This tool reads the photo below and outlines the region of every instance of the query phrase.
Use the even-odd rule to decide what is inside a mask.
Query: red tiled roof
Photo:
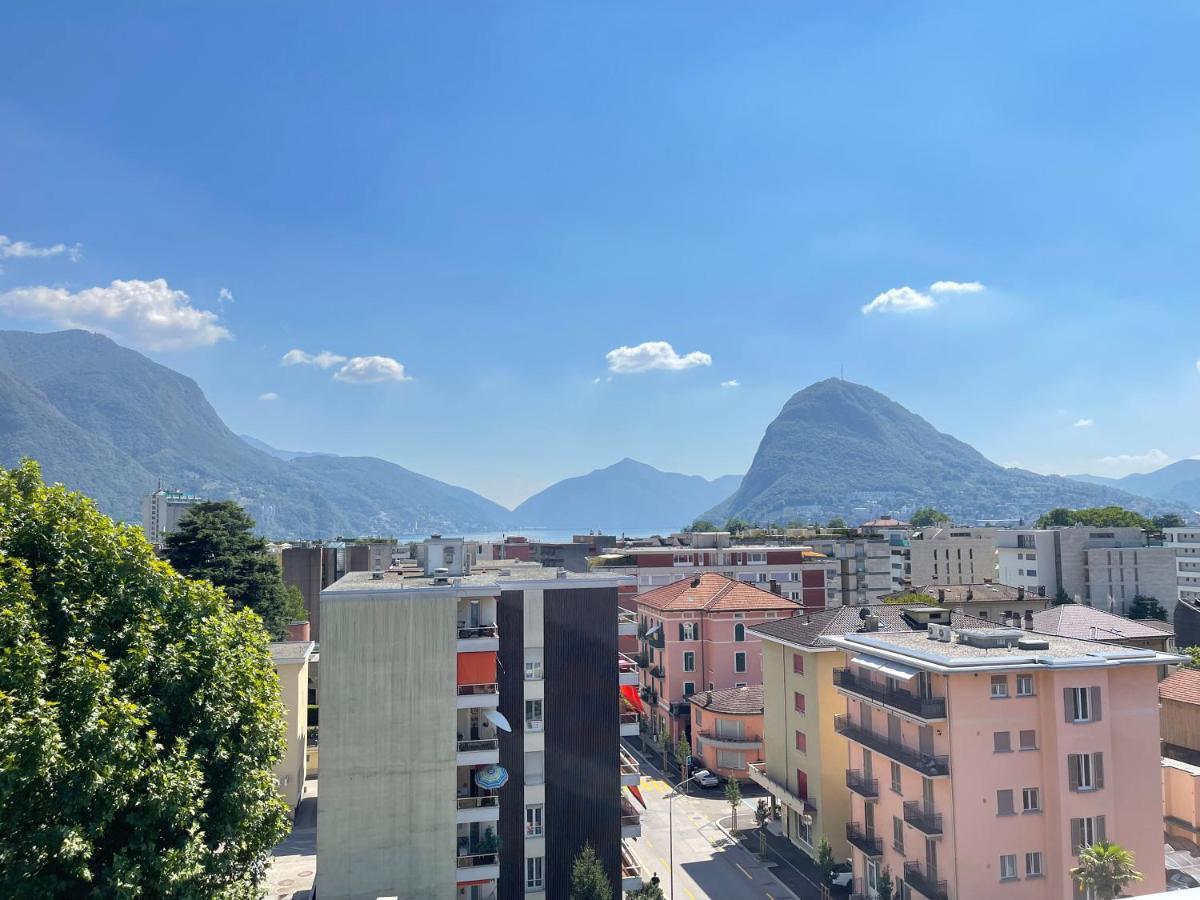
[[[1095,607],[1070,603],[1033,613],[1034,631],[1077,639],[1118,641],[1122,639],[1143,638],[1169,638],[1173,630],[1154,627],[1142,621],[1131,620]]]
[[[659,610],[701,610],[712,611],[735,610],[762,610],[783,609],[797,611],[801,608],[799,604],[748,583],[738,581],[716,573],[704,573],[637,595],[638,606]]]
[[[692,695],[687,698],[690,703],[717,713],[743,715],[763,714],[764,708],[764,689],[762,685],[752,685],[746,687],[704,692]]]
[[[1161,700],[1172,700],[1192,704],[1200,704],[1200,669],[1185,667],[1181,666],[1165,679],[1159,683],[1159,695]]]

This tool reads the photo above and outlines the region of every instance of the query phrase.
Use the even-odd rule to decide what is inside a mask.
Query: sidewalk
[[[767,856],[766,863],[774,863],[771,869],[773,875],[799,897],[805,900],[823,900],[821,889],[821,877],[818,869],[811,859],[785,837],[775,835],[768,831],[766,835]],[[739,830],[735,834],[736,841],[748,852],[758,857],[759,845],[758,829],[751,818],[748,828],[743,816],[738,817]],[[830,886],[830,897],[843,898],[848,896],[849,889]],[[723,831],[730,833],[731,817],[725,817],[718,822]]]

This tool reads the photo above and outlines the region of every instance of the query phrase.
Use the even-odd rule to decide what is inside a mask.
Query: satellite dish
[[[864,607],[859,610],[859,618],[864,621],[873,614],[869,608]]]

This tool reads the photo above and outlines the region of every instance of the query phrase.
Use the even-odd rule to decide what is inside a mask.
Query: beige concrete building
[[[179,521],[194,506],[205,501],[203,497],[190,495],[178,490],[168,490],[160,488],[142,498],[142,525],[145,536],[154,546],[162,545],[167,535],[177,530]]]
[[[280,793],[294,811],[302,798],[307,771],[307,714],[309,662],[314,646],[311,641],[287,641],[270,644],[270,650],[276,674],[279,680],[286,725],[286,747],[284,756],[276,766],[275,773]]]
[[[959,526],[923,528],[909,536],[908,582],[915,585],[944,585],[973,584],[997,580],[996,539],[997,529]]]

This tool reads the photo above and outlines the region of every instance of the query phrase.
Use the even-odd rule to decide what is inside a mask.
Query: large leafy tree
[[[12,471],[0,470],[0,896],[15,898],[71,897],[84,898],[149,897],[236,900],[259,896],[269,849],[288,833],[287,808],[277,791],[272,768],[284,749],[282,710],[265,632],[259,619],[247,611],[235,612],[227,598],[210,584],[184,579],[158,560],[138,528],[115,525],[81,495],[43,484],[37,464],[28,461]]]
[[[570,893],[570,900],[613,900],[613,888],[591,844],[586,844],[573,863]]]
[[[1151,520],[1135,512],[1116,506],[1106,506],[1080,509],[1055,508],[1039,517],[1035,524],[1036,528],[1079,525],[1095,527],[1136,527],[1152,531],[1156,528]]]
[[[910,520],[911,525],[919,527],[926,527],[933,526],[951,521],[949,516],[945,513],[932,507],[924,507],[915,511]]]
[[[254,534],[255,522],[242,508],[232,501],[208,501],[192,507],[180,521],[177,530],[166,537],[164,553],[178,572],[192,578],[205,579],[222,588],[237,608],[247,607],[259,615],[273,637],[280,637],[293,606],[276,560],[267,553],[265,540]]]
[[[1111,900],[1121,896],[1125,887],[1143,878],[1143,874],[1136,870],[1133,854],[1119,845],[1108,842],[1100,842],[1080,850],[1078,866],[1070,870],[1071,877],[1081,890],[1088,891],[1098,900]]]

